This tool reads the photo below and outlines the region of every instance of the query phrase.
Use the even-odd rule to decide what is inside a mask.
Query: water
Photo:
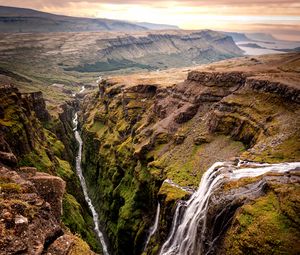
[[[79,92],[77,93],[79,94],[83,93],[85,90],[85,86],[82,86]],[[76,93],[73,93],[72,96],[75,97],[76,97]]]
[[[84,196],[89,208],[92,213],[94,224],[94,229],[101,243],[104,255],[109,255],[108,249],[108,245],[107,245],[103,234],[100,230],[99,225],[98,214],[95,209],[89,196],[87,190],[87,186],[84,177],[82,173],[81,163],[82,155],[82,145],[83,143],[80,135],[77,129],[78,129],[78,114],[76,113],[73,120],[75,137],[79,145],[78,154],[76,158],[76,171],[80,181],[83,191]]]
[[[191,197],[188,201],[179,201],[173,219],[171,230],[168,238],[161,248],[160,255],[194,255],[205,254],[203,240],[205,240],[205,233],[208,226],[206,226],[207,214],[211,194],[223,183],[229,180],[237,180],[241,178],[259,176],[269,172],[279,173],[283,173],[296,168],[300,169],[300,162],[275,164],[259,164],[255,163],[241,162],[236,166],[229,162],[217,162],[205,172],[202,178],[198,189]],[[259,182],[246,192],[251,193],[260,191],[263,188],[261,182]],[[243,194],[237,194],[238,196],[245,195],[245,191]],[[213,242],[209,245],[213,246]]]
[[[83,93],[85,90],[85,86],[82,86],[80,91],[79,92],[79,93]]]
[[[160,209],[160,203],[158,203],[155,217],[155,221],[153,225],[150,229],[149,234],[147,237],[147,239],[145,245],[144,251],[145,251],[151,238],[156,232],[158,228],[159,223]]]
[[[284,51],[280,51],[280,49],[293,49],[299,47],[300,47],[300,42],[288,41],[272,40],[274,41],[240,41],[236,43],[240,49],[241,48],[244,52],[244,55],[257,55],[272,54],[276,54],[285,53]],[[249,43],[256,44],[262,48],[255,48],[244,46],[242,46]]]

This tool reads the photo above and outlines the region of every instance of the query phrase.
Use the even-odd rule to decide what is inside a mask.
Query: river
[[[75,137],[79,145],[78,152],[76,159],[76,171],[80,181],[84,196],[87,203],[92,214],[93,218],[94,225],[94,229],[101,243],[104,255],[109,255],[108,248],[108,246],[106,242],[103,234],[100,229],[99,224],[99,219],[98,214],[96,211],[88,194],[87,187],[84,176],[83,175],[81,166],[82,154],[82,147],[83,143],[80,134],[78,130],[78,115],[76,112],[73,121],[74,127],[73,132],[74,130]]]

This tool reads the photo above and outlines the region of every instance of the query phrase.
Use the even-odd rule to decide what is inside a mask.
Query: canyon
[[[300,248],[297,241],[300,237],[299,218],[300,122],[299,53],[282,54],[228,59],[207,65],[173,68],[128,74],[106,75],[97,81],[97,86],[87,87],[80,83],[74,96],[68,96],[53,108],[40,92],[24,93],[24,85],[29,82],[8,72],[8,78],[1,79],[0,136],[0,204],[1,208],[0,217],[0,254],[11,254],[15,252],[31,254],[134,254],[299,254]],[[138,38],[114,39],[109,41],[110,47],[98,51],[103,60],[105,54],[129,59],[130,46],[142,60],[145,52],[136,50],[148,44],[157,46],[150,51],[160,56],[167,49],[157,47],[161,40],[184,41],[184,37],[192,45],[207,37],[217,43],[232,45],[230,39],[208,31],[197,33],[180,32],[166,36],[148,34]],[[190,211],[194,202],[194,208],[205,209],[204,223],[196,224],[193,218],[184,215],[198,215]],[[187,245],[179,252],[174,240],[178,237],[179,243],[185,238]],[[176,49],[170,45],[168,53],[176,53]],[[189,220],[193,229],[184,229],[179,223],[189,227]],[[234,46],[231,57],[239,55]],[[78,64],[73,64],[72,68],[77,68]],[[213,187],[208,193],[206,188]],[[46,95],[51,101],[51,94]]]

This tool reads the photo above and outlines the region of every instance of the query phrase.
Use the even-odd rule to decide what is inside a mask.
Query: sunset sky
[[[271,33],[280,39],[295,40],[300,40],[300,1],[288,0],[250,0],[246,1],[240,0],[206,0],[194,1],[190,0],[172,1],[156,1],[144,0],[140,1],[134,0],[123,1],[119,0],[108,1],[86,0],[35,0],[31,1],[23,0],[0,0],[1,5],[31,8],[47,12],[75,16],[105,18],[168,24],[176,25],[184,29],[201,29],[206,28],[227,31],[262,32]]]

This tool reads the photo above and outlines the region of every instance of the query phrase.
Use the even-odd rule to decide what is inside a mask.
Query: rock
[[[206,137],[201,135],[201,136],[196,137],[194,140],[194,144],[196,145],[200,145],[204,143],[208,143],[211,141]]]
[[[0,162],[1,162],[6,165],[11,166],[16,166],[18,161],[17,160],[16,156],[12,153],[10,152],[6,152],[0,151]]]
[[[180,110],[174,118],[175,122],[179,124],[185,123],[186,122],[193,118],[196,114],[198,109],[198,105],[194,105],[188,104],[180,108]]]
[[[244,73],[235,71],[233,72],[208,72],[192,71],[188,73],[187,81],[194,81],[209,87],[212,86],[224,87],[222,86],[230,87],[238,85],[242,85],[245,83],[246,77]]]
[[[37,117],[40,121],[45,122],[50,120],[50,115],[47,110],[45,100],[44,100],[42,92],[38,91],[40,92],[24,93],[23,94],[22,92],[21,97],[26,108],[30,110],[32,109],[35,113]]]
[[[17,215],[15,218],[14,223],[15,221],[15,231],[17,235],[21,235],[20,234],[28,229],[28,218],[25,217],[21,215]]]
[[[37,173],[36,175],[28,179],[33,182],[37,190],[38,194],[50,204],[52,209],[53,213],[58,221],[60,220],[60,216],[62,215],[62,203],[63,195],[65,191],[65,185],[66,187],[65,181],[64,181],[59,177],[52,176],[45,173]]]
[[[177,144],[178,145],[183,143],[186,138],[186,136],[181,134],[175,134],[174,139],[175,144]]]
[[[297,103],[300,103],[300,89],[296,87],[292,87],[286,84],[279,82],[275,82],[267,80],[255,78],[247,78],[245,85],[245,87],[250,88],[256,91],[261,91],[276,94],[283,98],[287,100],[293,101]]]
[[[73,237],[69,235],[65,234],[64,235],[58,238],[51,244],[47,250],[46,255],[65,255],[69,254],[69,252],[74,243]]]
[[[170,142],[171,138],[170,134],[165,132],[161,132],[157,134],[156,134],[153,139],[153,143],[158,144],[166,144]]]
[[[20,167],[19,170],[21,173],[21,174],[25,174],[26,176],[31,177],[35,175],[36,175],[37,169],[34,167]]]

